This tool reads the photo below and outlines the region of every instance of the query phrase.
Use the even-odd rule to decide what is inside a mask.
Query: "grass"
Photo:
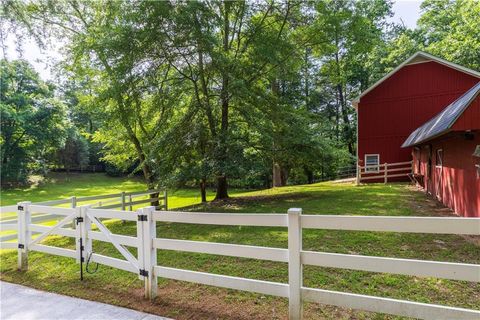
[[[2,280],[19,283],[45,290],[111,303],[179,319],[285,319],[287,312],[287,301],[283,299],[231,290],[159,279],[159,297],[152,303],[143,299],[143,283],[132,274],[103,266],[93,275],[87,274],[84,283],[78,280],[78,266],[70,259],[33,252],[29,253],[29,272],[16,272],[16,252],[4,250],[0,256],[0,276]],[[421,193],[403,184],[355,186],[350,184],[321,183],[313,185],[288,187],[249,192],[237,190],[231,200],[196,206],[191,210],[217,212],[284,213],[291,207],[301,207],[306,214],[346,214],[407,216],[448,214],[444,209]],[[303,234],[303,247],[307,250],[470,263],[480,263],[480,247],[470,239],[452,235],[411,234],[322,230],[305,230]],[[314,267],[304,267],[304,285],[312,287],[462,307],[480,309],[480,285],[468,282]],[[159,250],[158,255],[159,265],[271,281],[288,282],[287,264],[247,259]],[[255,245],[287,248],[287,234],[283,228],[204,226],[186,224],[158,223],[156,236],[166,238]],[[306,319],[389,319],[395,317],[313,304],[305,304]],[[193,190],[180,190],[168,201],[175,206],[190,205],[198,201]],[[107,224],[111,232],[135,236],[136,226],[132,223],[113,222]],[[115,178],[104,179],[95,176],[103,185],[99,191],[126,185],[134,187],[135,181]],[[94,241],[94,252],[121,258],[118,252],[108,243]],[[44,242],[50,245],[74,248],[74,240],[61,237],[50,237]],[[90,183],[92,188],[98,188],[92,178],[81,176],[85,183],[65,182],[77,191]],[[4,201],[16,202],[4,194]],[[72,192],[55,186],[64,194]],[[42,187],[50,193],[48,184]]]
[[[43,181],[35,184],[29,188],[18,188],[2,190],[0,200],[0,206],[15,204],[21,201],[41,202],[42,201],[67,198],[73,196],[87,196],[118,193],[123,191],[127,192],[142,191],[147,189],[145,183],[140,179],[136,177],[131,178],[123,177],[109,177],[102,173],[95,173],[79,174],[73,173],[69,175],[53,173]],[[196,189],[181,189],[169,192],[169,205],[171,208],[188,206],[200,202],[200,192]],[[207,195],[209,200],[213,200],[214,194],[210,189]],[[233,190],[234,194],[237,191]]]

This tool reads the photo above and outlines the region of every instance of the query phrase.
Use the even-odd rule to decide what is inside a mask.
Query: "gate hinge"
[[[138,221],[148,221],[147,219],[147,215],[138,215]]]
[[[75,218],[77,226],[79,223],[85,222],[84,221],[83,217],[78,217],[76,218]]]
[[[17,210],[22,211],[24,210],[24,207],[19,205],[17,208]]]
[[[148,277],[148,271],[144,269],[140,269],[139,272],[140,275],[143,276]]]
[[[25,248],[24,244],[18,244],[18,248],[20,249],[24,249]]]

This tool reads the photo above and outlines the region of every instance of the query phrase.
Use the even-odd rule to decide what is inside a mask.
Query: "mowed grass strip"
[[[285,319],[287,315],[287,300],[278,298],[181,282],[159,279],[159,297],[152,303],[143,299],[143,283],[133,274],[103,266],[94,275],[87,274],[85,282],[80,282],[78,267],[73,260],[35,252],[29,253],[29,272],[16,272],[16,251],[4,251],[0,256],[1,279],[42,289],[119,305],[181,319]],[[289,187],[251,192],[240,192],[231,200],[196,206],[193,210],[214,212],[285,213],[289,207],[302,207],[305,214],[348,214],[404,216],[447,214],[444,209],[418,192],[403,184],[355,186],[350,184],[323,183],[314,185]],[[476,239],[452,235],[337,231],[331,230],[303,230],[303,246],[306,250],[468,263],[480,263],[480,248],[474,243]],[[468,282],[306,266],[304,270],[304,286],[447,305],[453,306],[480,309],[480,285]],[[283,263],[193,253],[158,250],[158,263],[163,266],[286,283],[288,278],[287,265]],[[157,237],[287,248],[286,228],[247,227],[157,223]],[[382,319],[395,317],[313,304],[305,304],[306,319]],[[107,225],[114,234],[136,235],[135,223],[112,222]],[[94,241],[95,253],[122,258],[111,244]],[[61,237],[51,237],[44,242],[50,245],[74,248],[74,240]]]

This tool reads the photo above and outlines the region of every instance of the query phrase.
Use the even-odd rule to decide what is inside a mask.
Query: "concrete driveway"
[[[23,286],[4,282],[0,282],[0,320],[79,320],[169,320],[169,319],[116,306],[61,295],[37,290]]]

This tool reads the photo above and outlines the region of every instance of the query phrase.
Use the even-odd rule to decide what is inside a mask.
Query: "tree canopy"
[[[44,46],[55,39],[63,43],[63,60],[58,64],[55,97],[51,87],[41,82],[32,71],[25,71],[42,90],[21,104],[31,118],[47,104],[50,123],[40,124],[47,129],[39,136],[21,133],[28,120],[17,121],[13,135],[24,140],[14,152],[11,146],[16,139],[5,136],[2,121],[2,161],[8,161],[15,151],[32,160],[48,148],[58,148],[54,162],[64,165],[85,163],[86,155],[92,160],[92,153],[121,172],[142,173],[148,188],[169,185],[188,185],[200,187],[204,200],[207,186],[215,186],[217,199],[228,198],[228,186],[266,187],[309,182],[332,174],[341,167],[355,164],[356,136],[356,115],[350,101],[380,77],[417,50],[423,50],[475,69],[480,68],[478,31],[480,3],[473,1],[424,1],[422,15],[415,30],[387,21],[392,14],[392,2],[388,0],[298,2],[282,1],[67,1],[4,1],[4,17],[15,33],[31,36]],[[16,106],[20,102],[2,93],[2,118],[7,106]],[[5,91],[30,96],[30,87],[18,88],[6,85]],[[7,82],[18,81],[19,76],[10,70],[1,77]],[[45,144],[26,141],[43,138]],[[3,62],[11,68],[20,62]],[[76,159],[73,154],[85,154]]]

